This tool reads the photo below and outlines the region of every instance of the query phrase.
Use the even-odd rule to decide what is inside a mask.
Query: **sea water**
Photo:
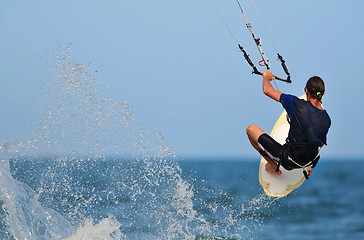
[[[184,158],[176,155],[171,147],[166,145],[162,134],[145,129],[142,123],[136,120],[134,110],[126,103],[119,103],[100,94],[101,83],[90,65],[81,64],[72,59],[70,47],[58,47],[49,57],[48,72],[44,82],[44,114],[40,117],[37,130],[26,141],[14,143],[2,142],[0,148],[0,239],[293,239],[364,239],[363,177],[364,162],[345,159],[331,161],[323,158],[308,181],[288,198],[274,199],[266,197],[258,182],[259,156],[253,162],[239,159],[216,158],[212,159]]]

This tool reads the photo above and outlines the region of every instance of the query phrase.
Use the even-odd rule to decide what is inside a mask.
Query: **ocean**
[[[81,64],[72,59],[69,46],[61,46],[49,52],[47,72],[43,86],[44,100],[43,113],[35,123],[34,131],[27,139],[16,142],[0,141],[0,240],[97,240],[120,239],[284,239],[364,239],[364,197],[363,184],[364,160],[338,159],[334,160],[322,158],[308,181],[286,198],[276,199],[267,197],[259,184],[258,178],[259,156],[254,159],[216,157],[212,158],[181,157],[167,144],[162,134],[149,130],[137,119],[132,107],[126,102],[120,103],[100,94],[100,81],[90,65]]]
[[[266,197],[258,181],[259,157],[256,161],[246,161],[242,159],[206,158],[190,158],[177,160],[135,159],[101,159],[45,158],[10,159],[11,176],[2,174],[0,238],[5,239],[324,239],[364,239],[363,175],[364,161],[332,161],[323,159],[314,171],[310,179],[288,197],[279,199]]]

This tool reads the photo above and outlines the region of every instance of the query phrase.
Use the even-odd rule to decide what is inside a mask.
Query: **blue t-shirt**
[[[284,108],[287,112],[290,119],[290,128],[288,136],[288,141],[295,143],[311,143],[316,146],[320,146],[322,142],[326,144],[328,131],[331,125],[331,120],[326,110],[319,109],[312,105],[310,101],[306,101],[295,96],[287,94],[282,93],[280,97],[280,101]]]

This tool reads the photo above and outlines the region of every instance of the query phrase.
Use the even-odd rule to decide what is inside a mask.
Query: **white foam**
[[[94,224],[93,220],[90,219],[86,221],[83,225],[84,226],[79,227],[76,232],[73,236],[66,239],[67,240],[107,240],[122,239],[126,239],[125,235],[122,234],[119,229],[121,225],[120,224],[113,216],[110,216],[107,218],[102,219],[99,223],[95,224]]]

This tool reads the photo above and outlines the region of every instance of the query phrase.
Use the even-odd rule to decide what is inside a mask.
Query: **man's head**
[[[313,76],[307,81],[306,85],[305,90],[307,89],[307,91],[306,91],[310,96],[310,97],[318,100],[321,102],[323,96],[325,92],[325,86],[324,82],[321,78],[317,76]]]

